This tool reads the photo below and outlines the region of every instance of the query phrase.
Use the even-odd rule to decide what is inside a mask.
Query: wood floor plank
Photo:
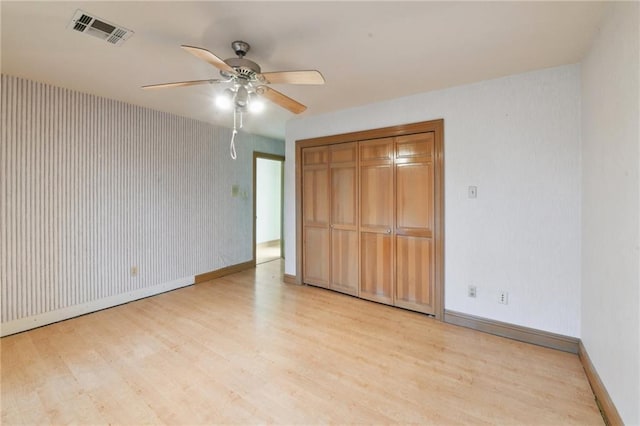
[[[603,424],[578,356],[442,323],[421,314],[374,303],[314,287],[285,284],[282,280],[282,261],[277,260],[249,270],[2,339],[0,372],[2,424],[330,424],[508,424],[512,425]]]

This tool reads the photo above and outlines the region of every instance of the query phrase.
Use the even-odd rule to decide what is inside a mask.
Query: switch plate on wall
[[[477,187],[475,186],[469,186],[468,189],[468,198],[477,198]]]

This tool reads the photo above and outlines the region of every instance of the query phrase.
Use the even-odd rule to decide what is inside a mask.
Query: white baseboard
[[[194,276],[190,276],[168,282],[145,288],[73,306],[7,322],[1,324],[1,337],[21,332],[57,322],[126,303],[194,284]]]

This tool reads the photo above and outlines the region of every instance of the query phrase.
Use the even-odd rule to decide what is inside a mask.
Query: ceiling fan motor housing
[[[241,78],[248,80],[254,79],[255,75],[261,72],[260,66],[256,63],[250,60],[244,58],[238,57],[240,58],[234,58],[226,59],[225,62],[235,70]],[[233,77],[230,74],[222,70],[220,74],[227,78]]]

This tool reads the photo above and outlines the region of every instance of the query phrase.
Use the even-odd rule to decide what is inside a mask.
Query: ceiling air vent
[[[67,27],[73,30],[84,33],[101,39],[113,45],[120,45],[130,37],[134,32],[123,27],[115,25],[106,21],[91,15],[79,9],[75,13],[71,21]]]

